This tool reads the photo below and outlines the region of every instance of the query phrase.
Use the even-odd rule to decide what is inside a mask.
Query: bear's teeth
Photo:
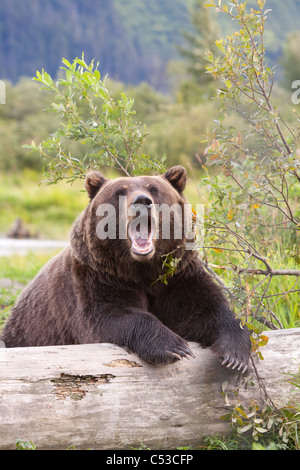
[[[136,244],[140,246],[142,246],[149,245],[149,241],[150,240],[146,239],[147,240],[139,238],[135,240]]]
[[[153,250],[153,244],[151,239],[150,241],[149,237],[147,240],[139,238],[137,238],[132,240],[132,251],[137,254],[147,254],[152,252]]]
[[[132,247],[132,252],[138,255],[146,255],[150,253],[154,250],[153,241],[152,243],[153,234],[151,230],[147,225],[143,224],[139,224],[134,230],[132,230],[133,226],[129,225],[128,230],[128,234],[131,241]]]

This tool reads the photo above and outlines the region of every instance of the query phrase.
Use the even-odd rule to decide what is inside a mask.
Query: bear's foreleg
[[[154,364],[167,364],[188,356],[194,356],[186,341],[179,336],[164,325],[155,317],[152,314],[137,308],[129,307],[119,309],[114,306],[105,305],[105,313],[101,312],[97,321],[95,315],[93,318],[89,337],[81,338],[81,342],[91,342],[112,343],[127,348],[136,354],[146,362]]]
[[[153,305],[149,307],[153,313],[166,325],[173,331],[188,341],[198,342],[201,346],[211,348],[220,359],[224,366],[245,372],[248,367],[251,345],[249,329],[233,314],[221,289],[200,264],[199,268],[177,276],[169,282],[168,286],[158,286],[159,293],[153,294]]]

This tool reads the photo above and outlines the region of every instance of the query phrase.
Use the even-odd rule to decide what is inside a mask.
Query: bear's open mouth
[[[150,215],[147,217],[139,218],[138,224],[135,219],[129,223],[128,230],[128,234],[132,244],[132,252],[137,255],[141,255],[144,256],[150,254],[154,250],[153,239],[153,232],[151,229],[151,219]]]

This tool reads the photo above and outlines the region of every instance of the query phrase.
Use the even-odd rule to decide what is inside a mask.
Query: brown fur
[[[71,234],[70,245],[48,263],[24,290],[17,302],[5,327],[2,338],[7,347],[14,347],[109,342],[129,348],[146,361],[153,363],[167,363],[192,354],[186,341],[196,341],[204,347],[211,347],[219,357],[229,365],[245,367],[248,362],[250,347],[249,333],[233,315],[221,290],[205,271],[195,251],[185,251],[184,240],[158,238],[154,243],[154,252],[141,258],[132,256],[130,239],[100,240],[96,234],[96,227],[99,220],[96,211],[99,205],[110,202],[117,208],[119,195],[126,193],[130,205],[135,195],[142,193],[158,204],[164,203],[171,205],[175,202],[183,205],[185,201],[182,195],[186,181],[186,171],[181,167],[174,167],[163,176],[147,176],[107,180],[98,172],[91,172],[86,179],[86,188],[91,200],[88,206],[75,222]],[[159,282],[151,284],[161,273],[162,260],[161,256],[176,250],[176,256],[183,256],[175,277],[170,278],[167,286]]]

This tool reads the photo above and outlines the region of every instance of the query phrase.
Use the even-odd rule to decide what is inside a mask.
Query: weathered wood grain
[[[205,436],[228,431],[228,424],[219,418],[228,412],[228,404],[234,404],[239,399],[243,402],[265,399],[258,385],[249,386],[250,378],[256,376],[252,372],[245,380],[238,374],[224,369],[211,351],[201,349],[195,344],[191,345],[197,358],[189,360],[185,359],[168,366],[152,366],[144,363],[136,356],[116,346],[108,344],[85,345],[14,349],[0,349],[0,449],[15,449],[15,440],[33,441],[38,449],[65,449],[72,444],[78,449],[126,449],[144,444],[152,449],[170,449],[177,446],[198,445]],[[264,361],[255,359],[256,368],[272,400],[279,405],[287,404],[291,399],[300,401],[300,397],[291,392],[295,389],[288,381],[287,373],[299,373],[300,355],[300,329],[266,332],[270,343],[262,349]],[[224,382],[228,382],[226,389],[226,401],[221,392]]]

